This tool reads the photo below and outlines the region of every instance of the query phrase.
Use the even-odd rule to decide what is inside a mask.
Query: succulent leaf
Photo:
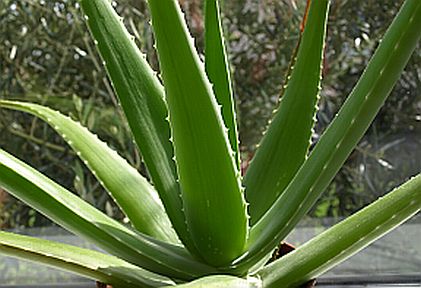
[[[188,31],[179,6],[176,0],[150,0],[149,4],[162,74],[165,86],[180,184],[182,188],[183,205],[189,231],[199,252],[208,263],[217,266],[227,264],[242,253],[247,235],[247,222],[246,209],[240,185],[240,177],[227,135],[220,111],[203,66],[196,51]]]
[[[285,89],[276,112],[247,170],[244,180],[246,199],[250,203],[249,210],[252,225],[258,221],[271,206],[289,183],[306,158],[311,139],[319,95],[321,75],[322,57],[324,49],[325,35],[329,2],[328,0],[311,1],[306,25],[299,44],[297,54]]]
[[[263,287],[262,282],[259,278],[255,277],[248,277],[245,279],[227,275],[217,275],[213,276],[209,276],[198,279],[189,283],[177,285],[174,287],[181,288],[223,288],[227,287],[234,288],[259,288]]]
[[[307,156],[319,91],[320,73],[329,0],[307,0],[307,7],[302,24],[305,28],[295,54],[280,104],[244,179],[246,198],[250,201],[251,228],[241,181],[237,129],[235,121],[234,101],[217,0],[205,0],[205,41],[206,57],[203,65],[195,48],[177,0],[148,0],[150,8],[164,87],[136,45],[113,8],[111,0],[79,0],[86,15],[86,19],[156,189],[122,158],[94,135],[74,121],[48,108],[35,104],[0,100],[0,106],[30,113],[43,119],[59,132],[123,209],[137,230],[122,225],[28,165],[0,149],[0,186],[71,232],[85,238],[114,256],[68,245],[0,231],[0,253],[54,266],[110,284],[115,288],[176,286],[181,288],[218,287],[258,288],[265,287],[296,287],[323,273],[368,245],[421,210],[421,173],[395,190],[281,258],[264,267],[273,249],[284,239],[320,196],[368,128],[401,73],[421,36],[421,1],[405,1],[354,89],[311,153]],[[178,237],[185,246],[179,245]]]
[[[130,219],[131,223],[138,231],[167,242],[177,243],[178,239],[167,216],[157,193],[144,177],[139,174],[127,161],[118,155],[118,153],[111,149],[95,135],[90,132],[78,123],[54,110],[35,104],[0,100],[0,107],[18,110],[29,113],[41,118],[54,128],[72,148],[88,167],[99,181],[110,194],[126,215]]]
[[[420,174],[393,191],[341,222],[312,239],[294,251],[288,254],[259,271],[258,274],[263,280],[264,287],[296,287],[320,275],[341,262],[359,251],[421,210],[421,174]]]
[[[183,249],[179,246],[172,245],[135,232],[114,220],[53,181],[14,157],[0,149],[0,185],[13,195],[45,215],[58,224],[73,233],[85,238],[106,251],[136,265],[157,273],[183,279],[190,279],[194,276],[200,276],[210,272],[211,268],[195,260]]]
[[[148,271],[120,259],[116,257],[95,251],[61,243],[0,231],[0,253],[14,257],[45,264],[53,267],[62,269],[82,276],[113,285],[123,285],[128,288],[145,287],[161,287],[165,285],[174,285],[175,283],[169,278]]]
[[[155,72],[151,69],[144,56],[136,45],[133,38],[123,25],[122,20],[115,12],[110,1],[106,0],[79,0],[86,16],[88,25],[93,37],[96,41],[98,50],[103,59],[109,76],[126,116],[134,137],[155,187],[158,192],[173,226],[183,243],[192,251],[194,247],[189,237],[183,213],[183,209],[175,164],[173,160],[173,150],[170,140],[170,129],[166,119],[168,114],[164,97],[164,90]]]
[[[228,135],[231,147],[235,154],[235,158],[237,162],[237,168],[240,164],[240,155],[238,149],[238,136],[235,109],[235,101],[232,86],[231,77],[231,73],[227,56],[226,46],[224,41],[222,25],[220,15],[219,0],[205,0],[205,67],[209,80],[213,85],[213,91],[218,102],[222,107],[222,116],[225,124],[228,129]]]
[[[315,202],[330,182],[367,129],[396,82],[415,48],[421,36],[421,1],[405,1],[401,9],[389,28],[356,86],[335,118],[326,130],[308,158],[301,167],[291,182],[265,215],[252,227],[249,244],[249,256],[240,260],[244,264],[249,261],[249,265],[273,249],[293,228]]]

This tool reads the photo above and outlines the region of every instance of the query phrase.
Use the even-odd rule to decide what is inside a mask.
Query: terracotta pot
[[[97,281],[96,284],[97,288],[112,288],[112,286],[110,285],[105,284]]]
[[[293,251],[295,248],[294,246],[286,242],[281,242],[281,243],[272,255],[271,259],[267,262],[269,263],[272,262]],[[312,288],[316,286],[316,279],[313,279],[309,281],[301,286],[301,288]]]

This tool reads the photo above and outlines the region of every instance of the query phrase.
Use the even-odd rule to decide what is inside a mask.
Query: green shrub
[[[113,197],[132,224],[131,229],[114,220],[4,150],[0,150],[0,186],[70,231],[86,238],[112,255],[0,231],[0,252],[10,255],[57,266],[118,287],[153,287],[178,284],[182,287],[295,287],[319,275],[369,244],[419,211],[421,207],[421,175],[417,176],[342,222],[316,237],[286,256],[266,265],[268,257],[318,199],[368,128],[404,68],[420,37],[421,3],[414,1],[405,2],[347,100],[312,150],[308,153],[317,107],[329,0],[311,1],[298,48],[295,52],[282,97],[257,151],[244,176],[240,172],[240,156],[231,81],[222,33],[217,1],[207,0],[205,10],[205,63],[201,62],[177,2],[173,0],[150,0],[149,4],[161,72],[161,76],[157,76],[107,0],[80,0],[87,22],[149,173],[153,186],[120,156],[80,124],[56,111],[41,105],[24,102],[1,100],[0,106],[33,114],[52,126],[90,169],[100,183]]]

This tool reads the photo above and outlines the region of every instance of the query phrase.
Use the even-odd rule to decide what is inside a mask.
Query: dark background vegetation
[[[0,98],[25,100],[44,104],[70,115],[106,141],[140,171],[146,173],[108,80],[75,0],[0,0]],[[224,3],[224,23],[230,54],[240,128],[242,157],[246,163],[251,158],[274,108],[277,104],[285,73],[297,41],[305,0],[262,1],[248,0],[231,0]],[[311,212],[312,217],[335,217],[346,216],[378,197],[421,170],[421,50],[417,49],[391,96],[364,138],[318,203]],[[325,63],[320,105],[314,137],[315,142],[356,82],[402,1],[344,0],[332,2],[325,56]],[[2,109],[0,113],[0,147],[24,160],[110,215],[122,219],[122,214],[80,161],[58,135],[44,123],[27,115]],[[114,5],[154,68],[158,69],[146,3],[140,0],[122,0]],[[50,224],[47,220],[0,189],[0,227],[36,226]],[[203,42],[202,0],[180,0],[198,47],[202,52]]]

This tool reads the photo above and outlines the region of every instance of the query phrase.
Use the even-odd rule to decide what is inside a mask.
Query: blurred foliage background
[[[76,0],[0,0],[0,98],[21,100],[42,103],[72,116],[106,141],[134,166],[147,175],[118,105],[117,101],[85,24]],[[232,0],[223,2],[224,24],[231,59],[240,130],[242,156],[245,163],[250,160],[277,103],[291,55],[297,42],[302,14],[306,4],[305,0],[260,1],[248,0]],[[421,170],[421,50],[417,49],[391,96],[367,134],[310,214],[315,217],[339,217],[348,215],[381,195]],[[403,1],[343,0],[333,1],[330,14],[320,106],[313,139],[314,143],[333,117],[354,85],[400,5]],[[112,216],[123,220],[123,215],[71,150],[46,124],[27,115],[2,109],[0,113],[0,146],[30,164]],[[147,7],[144,0],[121,0],[113,4],[154,68],[159,69],[155,52]],[[0,228],[48,225],[49,221],[0,189]],[[199,51],[203,51],[202,0],[180,0]]]

